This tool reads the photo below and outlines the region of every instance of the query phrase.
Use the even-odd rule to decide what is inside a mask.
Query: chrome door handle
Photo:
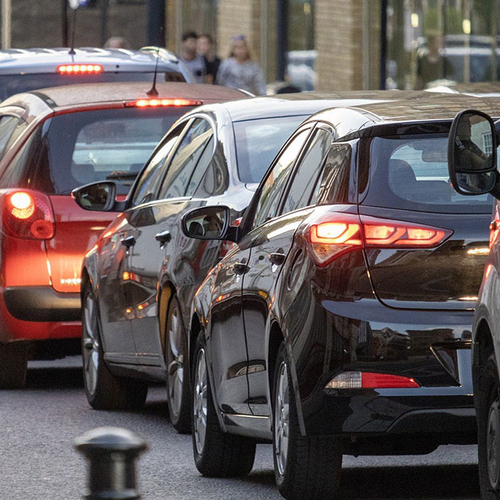
[[[133,237],[135,236],[127,236],[121,240],[121,244],[127,248],[128,249],[136,244],[136,239]]]
[[[170,231],[166,230],[156,234],[155,237],[156,241],[160,242],[161,246],[163,247],[166,243],[170,242],[172,238],[171,235]]]

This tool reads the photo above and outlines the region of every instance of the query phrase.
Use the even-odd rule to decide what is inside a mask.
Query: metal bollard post
[[[75,448],[88,458],[90,463],[88,481],[88,488],[84,498],[90,500],[133,500],[140,499],[140,494],[136,487],[136,472],[135,463],[138,456],[148,448],[147,443],[129,430],[113,427],[101,427],[87,432],[75,440]]]

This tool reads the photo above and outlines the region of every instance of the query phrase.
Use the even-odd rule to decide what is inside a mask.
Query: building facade
[[[304,89],[326,91],[389,88],[409,89],[426,87],[443,81],[468,82],[496,82],[500,75],[500,0],[247,0],[241,3],[230,0],[95,0],[94,7],[78,11],[77,28],[75,40],[77,46],[100,46],[108,36],[122,36],[128,39],[132,48],[139,48],[148,42],[147,12],[152,3],[165,1],[165,31],[160,38],[171,51],[178,52],[182,33],[189,30],[211,34],[217,42],[217,54],[223,58],[228,56],[232,35],[246,35],[253,57],[264,69],[266,80],[270,83],[287,79]],[[16,47],[59,46],[63,44],[64,19],[71,26],[71,16],[63,16],[67,0],[14,0],[12,15],[12,45]]]

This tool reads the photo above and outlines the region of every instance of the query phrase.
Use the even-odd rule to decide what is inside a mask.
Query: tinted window
[[[19,93],[43,88],[60,86],[64,85],[94,83],[113,82],[129,82],[142,81],[151,83],[153,80],[154,72],[105,72],[98,75],[61,75],[57,73],[42,74],[6,75],[0,75],[0,101],[12,95]],[[171,81],[182,82],[186,81],[181,73],[174,72],[158,72],[157,82],[167,82]]]
[[[377,206],[422,211],[430,211],[446,213],[491,213],[491,199],[488,195],[478,196],[464,196],[457,193],[449,183],[447,160],[447,136],[414,136],[397,138],[373,138],[370,149],[370,175],[368,191],[364,203]]]
[[[288,116],[290,117],[270,118],[237,122],[234,123],[235,138],[238,172],[240,180],[244,183],[259,183],[269,166],[280,149],[287,139],[305,118],[305,116]]]
[[[314,193],[311,202],[319,205],[326,204],[346,204],[350,202],[349,195],[350,166],[351,164],[351,146],[348,144],[333,144],[328,154],[324,169]]]
[[[187,123],[187,122],[175,128],[163,142],[162,146],[157,150],[150,160],[137,181],[132,198],[131,203],[134,206],[150,201],[153,199],[165,172],[165,162],[169,153],[172,149]]]
[[[268,175],[260,191],[259,199],[257,203],[253,227],[259,226],[267,220],[276,216],[281,193],[283,192],[295,161],[298,157],[307,137],[309,133],[309,129],[302,131],[296,136],[290,142],[277,159],[271,171]]]
[[[229,183],[229,172],[226,158],[224,154],[223,145],[219,142],[213,155],[211,155],[209,165],[203,176],[202,180],[199,184],[196,190],[195,197],[201,197],[216,196],[221,195],[228,189]],[[201,169],[197,168],[197,172],[201,173]],[[207,146],[205,153],[209,150]]]
[[[18,117],[8,115],[0,117],[0,160],[4,154],[8,150],[7,145],[10,141],[11,137],[20,121]]]
[[[285,213],[307,206],[320,171],[325,157],[333,138],[332,133],[326,130],[318,129],[314,136],[302,158],[300,164],[297,168],[285,201],[282,212]]]
[[[201,174],[197,180],[192,176],[201,158],[203,161],[200,167],[204,172],[208,164],[208,161],[212,153],[213,135],[213,131],[209,122],[200,118],[196,118],[192,123],[181,141],[170,162],[165,180],[160,192],[159,198],[164,199],[185,196],[187,191],[194,192],[201,177]],[[204,155],[206,149],[211,150]],[[190,183],[193,178],[193,183]]]
[[[108,179],[128,179],[129,185],[147,160],[163,135],[174,121],[182,114],[186,112],[186,108],[161,108],[154,109],[121,108],[117,109],[81,112],[55,116],[50,122],[50,127],[44,139],[48,155],[44,171],[40,171],[37,180],[46,192],[57,194],[69,194],[72,189],[86,183]]]

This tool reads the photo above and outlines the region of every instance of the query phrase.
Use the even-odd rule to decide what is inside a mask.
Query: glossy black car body
[[[229,475],[248,472],[248,465],[233,469],[207,469],[207,452],[213,462],[219,459],[208,436],[215,432],[209,418],[200,418],[213,407],[223,436],[241,436],[255,440],[274,441],[276,477],[281,493],[288,498],[332,498],[338,485],[339,449],[346,454],[426,454],[442,443],[474,443],[476,432],[472,393],[470,345],[473,313],[487,252],[491,202],[485,195],[479,200],[455,194],[448,181],[446,157],[447,137],[452,118],[464,102],[480,108],[492,106],[483,100],[460,96],[390,93],[372,93],[372,102],[354,103],[350,109],[330,109],[313,116],[302,125],[279,154],[257,191],[235,236],[222,234],[236,242],[232,250],[209,274],[194,298],[190,332],[192,346],[199,339],[195,355],[194,440],[195,458],[201,473]],[[280,442],[287,435],[296,423],[295,438],[287,437],[291,463],[310,468],[310,476],[300,478],[301,471],[280,466]],[[355,230],[344,245],[333,237],[321,239],[315,232],[331,222]],[[289,374],[290,400],[278,411],[281,370]],[[321,454],[312,442],[333,439],[331,454]],[[332,465],[331,479],[324,479],[322,460],[315,461],[315,453]],[[287,173],[280,168],[287,154],[297,160]],[[189,235],[189,222],[203,215],[202,211],[186,215],[184,230]],[[298,456],[298,448],[313,450],[306,461]],[[315,494],[305,493],[323,480],[326,485]],[[282,427],[279,413],[296,416]],[[392,243],[380,234],[403,234]],[[206,433],[196,431],[205,421]],[[204,382],[204,365],[208,372],[208,382]],[[418,240],[437,238],[433,244]]]
[[[122,212],[102,236],[85,258],[82,276],[83,303],[89,317],[83,332],[87,396],[94,407],[120,407],[116,402],[96,400],[94,393],[100,390],[103,378],[92,391],[96,366],[91,363],[101,349],[106,365],[116,377],[167,380],[171,421],[180,431],[189,428],[189,381],[185,368],[189,363],[189,340],[185,334],[185,326],[189,323],[191,302],[194,292],[209,271],[228,249],[228,245],[217,242],[200,242],[186,238],[180,231],[180,219],[186,211],[200,206],[222,203],[231,206],[232,220],[237,219],[248,204],[257,184],[281,145],[300,122],[315,112],[339,101],[298,95],[281,98],[259,98],[201,107],[194,113],[187,113],[167,134],[136,181],[127,200],[120,208],[111,207]],[[96,338],[90,324],[90,317],[95,319],[98,314],[99,331]]]

